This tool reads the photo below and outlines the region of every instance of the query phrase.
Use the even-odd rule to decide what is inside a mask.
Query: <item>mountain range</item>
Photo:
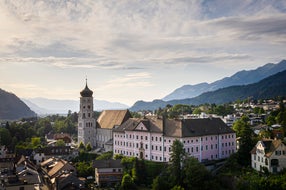
[[[55,99],[37,98],[31,98],[27,99],[22,99],[29,107],[39,115],[52,114],[67,114],[70,109],[73,112],[78,112],[80,103],[79,100],[59,100]],[[114,102],[110,102],[102,100],[95,100],[94,98],[94,110],[97,111],[107,110],[112,109],[117,109],[115,110],[122,109],[127,109],[129,106],[120,103]]]
[[[32,111],[29,107],[14,94],[1,89],[0,90],[0,120],[15,120],[23,118],[35,117],[36,115],[36,113]]]
[[[263,98],[272,98],[278,96],[286,96],[286,67],[286,60],[283,60],[276,64],[269,63],[254,70],[246,71],[240,71],[230,77],[226,77],[222,79],[209,84],[207,83],[202,83],[195,85],[186,85],[177,89],[162,100],[155,100],[151,102],[137,101],[130,109],[131,111],[148,110],[153,110],[164,107],[168,104],[174,105],[177,104],[190,104],[197,105],[207,103],[214,103],[219,104],[252,97],[256,99]],[[14,120],[26,117],[32,117],[37,115],[56,114],[67,114],[70,109],[73,112],[78,112],[79,108],[79,100],[60,100],[41,98],[20,99],[14,94],[1,89],[0,90],[0,119],[5,120]],[[97,111],[113,109],[127,109],[130,107],[121,103],[102,101],[104,100],[94,100],[94,109]],[[192,97],[190,98],[183,98],[185,97]]]
[[[162,100],[155,100],[151,102],[137,101],[130,109],[131,111],[148,110],[153,110],[164,107],[168,104],[172,105],[179,104],[188,104],[197,105],[207,103],[213,103],[220,104],[229,102],[234,101],[240,99],[245,99],[251,97],[255,99],[266,98],[271,98],[279,96],[286,96],[286,68],[283,69],[286,64],[285,59],[276,65],[268,64],[255,70],[249,71],[241,71],[230,77],[225,78],[211,84],[229,84],[234,82],[232,81],[240,81],[244,84],[237,85],[233,85],[225,88],[221,87],[217,90],[212,91],[208,88],[209,92],[205,92],[198,96],[191,98],[182,99],[166,101]],[[263,79],[258,82],[250,84],[246,79],[253,80],[253,76],[260,77],[262,76],[262,73],[269,77]],[[270,76],[267,74],[276,70],[276,74]],[[268,67],[269,72],[266,71]],[[248,75],[253,75],[252,77]]]
[[[250,70],[248,71],[244,70],[240,71],[229,77],[226,77],[222,79],[209,84],[210,83],[201,83],[194,85],[185,85],[175,90],[171,93],[163,98],[162,100],[167,101],[171,100],[180,99],[192,98],[197,96],[205,92],[213,91],[222,88],[237,85],[245,85],[254,83],[259,81],[267,77],[277,73],[281,71],[286,70],[286,60],[282,60],[282,61],[276,64],[272,63],[269,63],[254,70]]]

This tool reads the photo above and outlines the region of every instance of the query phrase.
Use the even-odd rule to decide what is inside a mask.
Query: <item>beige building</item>
[[[104,110],[100,115],[98,119],[97,120],[96,137],[97,147],[99,148],[103,148],[105,152],[106,151],[112,151],[113,149],[113,129],[117,128],[118,127],[123,123],[128,120],[131,116],[130,112],[127,110]]]
[[[109,186],[113,186],[117,183],[121,182],[121,181],[123,174],[123,167],[121,163],[121,160],[115,160],[109,159],[111,160],[96,160],[93,162],[93,166],[95,169],[95,181],[98,186],[104,187]]]
[[[258,141],[254,148],[252,149],[251,154],[251,164],[252,168],[258,171],[262,171],[265,169],[272,173],[276,173],[282,171],[285,167],[286,169],[286,147],[284,143],[280,140],[267,139],[259,141]]]

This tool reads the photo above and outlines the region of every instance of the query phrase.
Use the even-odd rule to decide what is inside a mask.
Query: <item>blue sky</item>
[[[202,82],[211,82],[233,74],[238,71],[254,69],[267,63],[276,63],[285,58],[286,48],[286,0],[239,1],[235,0],[211,0],[207,1],[175,0],[153,0],[149,1],[137,0],[68,0],[47,0],[43,1],[31,0],[0,0],[0,88],[14,93],[22,98],[41,97],[56,99],[78,99],[80,90],[84,88],[86,75],[88,79],[88,85],[94,92],[95,99],[119,102],[131,105],[137,100],[150,100],[162,98],[180,86],[187,84],[196,84]]]

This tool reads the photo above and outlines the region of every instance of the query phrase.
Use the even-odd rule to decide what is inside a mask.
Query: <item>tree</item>
[[[234,122],[232,129],[233,127],[233,129],[236,133],[237,137],[241,137],[242,135],[242,131],[246,126],[249,119],[248,117],[244,116],[242,118]]]
[[[83,142],[80,142],[79,147],[79,149],[84,150],[85,150],[85,146],[84,146]]]
[[[238,148],[239,162],[240,164],[246,166],[250,165],[251,160],[250,153],[255,144],[253,140],[252,139],[252,131],[249,124],[246,122],[245,118],[242,117],[239,122],[243,123],[240,131],[239,150]]]
[[[197,190],[210,189],[210,188],[208,185],[211,180],[211,176],[209,172],[205,167],[205,166],[198,162],[198,160],[192,157],[189,158],[188,158],[184,161],[184,165],[183,169],[184,177],[183,184],[184,182],[184,187],[187,189]]]
[[[185,152],[183,143],[176,139],[173,143],[171,147],[170,161],[171,163],[170,168],[171,166],[171,171],[172,171],[175,178],[175,184],[178,185],[182,184],[182,171],[183,161],[184,161],[186,157],[186,153]]]
[[[177,185],[175,186],[170,190],[184,190],[184,188],[180,186]]]
[[[174,177],[171,171],[170,170],[169,166],[168,168],[166,168],[163,172],[162,170],[161,174],[156,177],[153,181],[152,186],[152,190],[163,190],[172,189],[170,188],[174,187]]]
[[[193,110],[193,114],[201,114],[202,110],[200,108],[196,108]]]
[[[121,154],[115,154],[114,157],[115,160],[120,159],[121,160],[124,156]]]
[[[10,145],[12,140],[12,138],[8,129],[0,127],[0,145],[5,145],[6,147]]]
[[[92,149],[92,147],[90,143],[89,142],[86,146],[86,150],[89,151],[93,150]]]
[[[78,171],[78,176],[83,177],[93,176],[94,174],[94,168],[92,166],[92,162],[88,163],[89,162],[78,162],[76,165],[77,173]]]
[[[266,124],[269,126],[271,126],[275,124],[276,123],[275,116],[271,115],[269,115],[266,119]]]
[[[276,122],[280,124],[281,125],[283,126],[281,127],[286,127],[286,111],[282,111],[284,112],[280,111],[277,116],[276,118]]]
[[[134,184],[133,180],[129,174],[125,174],[122,179],[121,185],[120,188],[121,190],[125,190],[136,189],[136,185]]]
[[[41,146],[41,141],[40,137],[35,137],[31,138],[31,145],[32,147],[30,148],[36,148],[40,146]]]
[[[131,169],[132,177],[132,178],[135,184],[139,185],[139,179],[140,179],[138,175],[138,159],[139,158],[135,157],[135,162],[134,160],[132,171]]]
[[[58,141],[57,139],[56,146],[65,146],[65,144],[64,140],[60,139]]]
[[[112,151],[108,151],[108,152],[103,153],[99,156],[95,159],[97,160],[103,160],[112,159],[113,155],[113,152]]]
[[[135,159],[135,157],[123,157],[121,160],[121,164],[123,165],[125,173],[131,174]]]
[[[260,132],[259,135],[260,139],[269,138],[271,137],[271,132],[268,130],[264,130]]]

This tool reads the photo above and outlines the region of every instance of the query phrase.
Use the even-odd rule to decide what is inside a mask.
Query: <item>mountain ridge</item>
[[[164,97],[162,100],[166,101],[173,100],[191,98],[195,97],[205,92],[212,91],[222,88],[230,86],[239,85],[245,85],[257,82],[274,74],[278,72],[282,71],[286,69],[286,60],[281,60],[280,62],[275,64],[273,63],[268,63],[255,69],[251,70],[242,70],[237,72],[231,76],[229,77],[225,77],[219,80],[215,81],[211,83],[201,83],[193,85],[184,85],[181,87],[176,89],[171,93]]]
[[[185,104],[198,105],[206,103],[211,103],[220,104],[225,103],[232,102],[239,99],[245,99],[249,97],[256,99],[269,98],[273,98],[279,96],[286,96],[286,70],[284,70],[259,81],[259,82],[251,84],[245,85],[237,85],[223,88],[210,92],[206,92],[196,97],[187,99],[166,101],[160,100],[155,100],[151,102],[137,101],[130,109],[131,111],[148,110],[153,110],[164,107],[168,104],[172,105],[179,104]]]
[[[79,100],[67,100],[51,99],[39,97],[35,98],[26,98],[28,99],[23,98],[22,100],[33,110],[37,113],[42,115],[47,114],[67,114],[70,109],[73,112],[78,112],[80,103]],[[121,103],[115,102],[111,102],[103,100],[98,100],[94,99],[94,110],[96,111],[100,111],[110,109],[126,109],[130,107],[126,105]]]
[[[22,118],[26,118],[35,117],[36,115],[36,113],[31,110],[23,101],[14,94],[10,92],[8,92],[0,88],[0,119],[3,120],[17,120]]]

